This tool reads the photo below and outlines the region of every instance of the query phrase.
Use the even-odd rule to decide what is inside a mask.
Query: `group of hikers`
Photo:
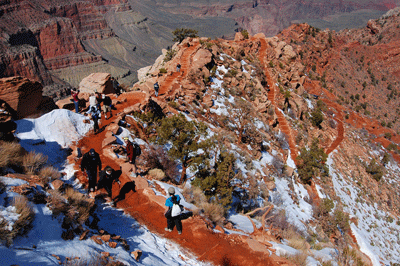
[[[102,171],[102,163],[99,154],[93,148],[83,155],[81,162],[81,171],[86,174],[88,181],[88,192],[92,195],[101,189],[105,190],[111,204],[115,207],[117,202],[125,199],[125,195],[130,191],[135,191],[135,181],[127,182],[121,187],[118,196],[112,195],[112,189],[114,181],[120,186],[121,184],[120,177],[122,173],[121,167],[118,171],[114,169],[110,166],[106,166]],[[93,121],[95,134],[99,133],[99,126],[98,122],[101,117],[102,110],[106,120],[112,116],[112,101],[109,96],[95,92],[90,95],[89,100],[89,107],[87,113]],[[168,197],[164,205],[169,209],[164,213],[168,223],[164,231],[172,232],[175,226],[180,235],[182,231],[181,215],[183,208],[180,204],[180,198],[178,194],[175,194],[175,189],[171,186],[168,190]],[[127,161],[131,164],[132,170],[131,177],[136,178],[137,174],[136,159],[141,153],[140,147],[136,142],[132,142],[129,137],[123,137],[124,141]],[[79,113],[79,97],[78,99],[79,90],[72,89],[71,94],[75,107],[75,112]],[[115,88],[120,86],[116,80],[112,78],[112,83],[118,97],[121,92]],[[123,117],[117,124],[125,128],[127,124]],[[156,98],[158,96],[159,86],[157,81],[154,85]],[[178,63],[177,71],[180,72],[180,66]]]
[[[121,182],[119,179],[122,174],[122,169],[116,170],[109,166],[106,166],[102,171],[102,163],[99,155],[92,147],[88,152],[83,155],[81,162],[81,171],[85,173],[88,179],[88,192],[93,193],[101,189],[105,189],[110,202],[115,207],[116,203],[124,199],[127,193],[131,191],[136,192],[135,187],[135,181],[126,182],[122,187],[118,195],[113,197],[112,192],[112,187],[114,182],[121,186]],[[168,198],[166,199],[165,206],[169,208],[164,214],[167,220],[167,226],[164,230],[171,233],[175,226],[179,234],[182,234],[182,214],[183,208],[180,204],[180,196],[175,193],[175,189],[173,187],[169,187],[168,192]],[[124,137],[127,155],[127,160],[133,167],[132,177],[137,177],[136,157],[140,155],[140,147],[136,142],[132,143],[129,139],[129,137]],[[98,182],[97,180],[97,176],[99,176]]]
[[[106,166],[102,171],[102,163],[99,154],[93,148],[83,155],[81,162],[81,171],[87,175],[88,181],[88,191],[89,193],[98,191],[99,189],[103,188],[107,191],[107,195],[110,199],[112,205],[119,201],[123,199],[125,194],[130,191],[122,192],[123,188],[129,186],[129,190],[135,191],[135,182],[133,181],[125,184],[118,196],[113,198],[112,195],[112,186],[115,180],[120,186],[121,183],[119,179],[122,173],[122,169],[116,170],[109,166]],[[129,137],[124,137],[125,142],[128,162],[133,166],[131,177],[137,177],[136,158],[141,153],[140,146],[136,142],[132,143],[129,139]],[[97,182],[97,176],[99,176],[99,180]]]

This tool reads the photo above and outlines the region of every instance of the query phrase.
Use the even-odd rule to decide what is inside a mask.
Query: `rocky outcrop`
[[[92,73],[92,74],[88,76],[81,81],[79,85],[79,90],[83,93],[92,93],[96,92],[105,94],[114,93],[114,90],[111,81],[111,74],[107,73]]]
[[[16,113],[17,118],[24,118],[36,114],[40,112],[40,107],[43,101],[42,91],[43,87],[39,82],[33,82],[26,78],[18,77],[12,77],[8,78],[4,78],[0,79],[0,99],[6,102]]]

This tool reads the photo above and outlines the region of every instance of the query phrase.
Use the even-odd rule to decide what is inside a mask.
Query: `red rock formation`
[[[38,108],[41,104],[43,99],[42,94],[42,85],[38,82],[33,82],[26,78],[18,77],[11,77],[9,78],[4,78],[0,79],[0,99],[6,102],[16,113],[18,118],[22,118],[30,116],[39,112]]]

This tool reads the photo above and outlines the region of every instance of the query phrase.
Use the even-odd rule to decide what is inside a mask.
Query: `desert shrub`
[[[164,58],[164,62],[168,62],[169,61],[176,55],[177,51],[174,49],[168,49]]]
[[[161,125],[156,128],[156,131],[158,136],[156,140],[157,144],[163,145],[168,143],[172,145],[167,154],[174,159],[180,160],[184,168],[181,177],[181,182],[186,181],[186,168],[191,167],[196,168],[198,165],[207,163],[206,162],[205,158],[196,152],[200,149],[207,150],[209,145],[207,141],[198,141],[201,136],[207,136],[207,126],[203,123],[198,123],[193,120],[189,122],[182,113],[174,116],[165,118],[161,121]],[[167,171],[166,175],[170,175]]]
[[[6,244],[4,245],[9,246],[12,244],[13,234],[10,226],[6,219],[0,214],[0,242]]]
[[[310,120],[313,126],[320,128],[321,128],[321,123],[322,123],[324,119],[323,114],[321,110],[322,109],[316,108],[311,114]]]
[[[52,216],[55,217],[59,216],[61,214],[67,213],[68,207],[68,203],[66,199],[61,194],[61,193],[55,190],[49,190],[49,194],[46,200],[48,208],[52,211]]]
[[[47,162],[47,156],[44,156],[43,154],[32,151],[23,157],[23,163],[22,161],[23,167],[24,169],[27,174],[36,174]]]
[[[336,208],[333,214],[334,220],[336,225],[344,232],[348,231],[350,230],[349,217],[349,216],[346,212],[345,214],[341,208]]]
[[[163,74],[167,73],[167,70],[164,68],[160,68],[159,71],[159,73]]]
[[[283,149],[289,149],[288,137],[285,133],[281,133],[277,136],[277,140],[282,150]]]
[[[381,161],[384,166],[388,165],[386,164],[389,163],[392,157],[391,156],[389,153],[384,153],[383,157]]]
[[[329,119],[328,122],[329,126],[333,129],[337,128],[336,127],[336,121],[333,119]]]
[[[318,218],[321,217],[328,215],[334,207],[334,201],[328,198],[324,198],[318,206],[313,206],[313,215]]]
[[[16,165],[17,166],[21,165],[24,152],[24,150],[18,143],[12,142],[8,142],[0,141],[0,169]]]
[[[382,177],[384,173],[383,167],[376,162],[375,159],[372,159],[369,164],[366,168],[366,172],[372,176],[375,180],[379,182]]]
[[[282,158],[278,156],[274,156],[272,160],[272,166],[274,167],[275,171],[276,174],[281,175],[283,174],[283,169],[284,171],[285,164]]]
[[[154,179],[161,181],[162,180],[166,177],[165,173],[160,169],[155,168],[150,170],[149,170],[148,174]]]
[[[365,265],[365,264],[362,259],[358,255],[356,250],[352,248],[341,240],[337,246],[337,251],[333,254],[336,262],[340,265],[353,265],[358,266]]]
[[[225,209],[219,204],[215,203],[203,202],[199,207],[201,208],[202,212],[204,215],[206,217],[215,224],[220,224],[223,222],[225,214]]]
[[[74,216],[73,220],[78,222],[79,224],[83,224],[90,216],[93,210],[94,204],[95,206],[94,201],[88,198],[83,194],[78,191],[77,191],[70,187],[68,187],[65,191],[65,195],[71,207],[67,212],[70,216]]]
[[[198,37],[198,31],[193,29],[181,28],[177,28],[171,33],[175,36],[174,37],[173,41],[177,41],[177,42],[181,43],[185,38],[190,37],[194,38]]]
[[[224,208],[229,209],[232,202],[232,195],[233,187],[231,184],[237,170],[235,164],[235,158],[233,154],[225,151],[219,153],[216,157],[214,161],[214,165],[212,168],[204,167],[200,168],[197,174],[195,179],[192,184],[201,188],[209,199],[213,198],[215,202],[219,204]]]
[[[192,204],[200,206],[204,203],[207,202],[207,199],[203,192],[199,187],[193,186],[191,187],[185,187],[182,192],[182,194],[187,202],[191,203]]]
[[[0,241],[5,243],[7,247],[10,246],[15,238],[19,236],[25,235],[27,233],[31,230],[32,226],[35,216],[33,209],[26,197],[22,196],[18,196],[13,199],[13,206],[15,207],[15,211],[19,216],[11,227],[5,219],[5,218],[0,215]]]
[[[244,38],[244,39],[248,39],[249,38],[249,34],[247,30],[246,31],[245,29],[241,31],[241,33]]]
[[[156,145],[149,145],[149,149],[139,157],[139,163],[142,163],[146,167],[150,169],[161,169],[167,177],[171,179],[175,179],[179,174],[178,168],[177,167],[177,163],[168,156],[167,151],[160,146]]]
[[[302,148],[300,154],[297,158],[298,162],[298,173],[300,178],[303,183],[310,183],[312,177],[317,175],[324,176],[329,176],[329,170],[325,163],[327,156],[323,150],[323,149],[318,147],[319,141],[318,139],[314,139],[311,146],[309,150]]]
[[[61,176],[60,172],[55,168],[51,166],[46,166],[39,170],[38,176],[46,183],[50,181],[53,181],[60,178]]]
[[[301,266],[305,266],[307,265],[307,261],[308,255],[305,253],[300,252],[293,255],[287,254],[282,255],[284,256],[284,257],[296,265]]]

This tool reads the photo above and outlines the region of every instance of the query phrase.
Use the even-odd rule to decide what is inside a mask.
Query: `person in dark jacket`
[[[155,83],[154,84],[155,96],[158,97],[159,87],[159,83],[157,82]]]
[[[102,94],[103,110],[104,115],[105,113],[105,119],[107,119],[107,114],[109,111],[110,115],[109,117],[112,117],[112,101],[110,97],[105,95],[106,94]]]
[[[99,180],[97,184],[97,189],[99,189],[103,188],[107,191],[108,195],[108,197],[112,198],[112,185],[115,180],[118,184],[121,184],[119,178],[123,172],[120,170],[115,171],[112,167],[108,166],[106,166],[103,171],[102,170],[99,174]]]
[[[127,156],[128,159],[130,164],[132,164],[134,169],[133,168],[133,172],[132,176],[135,177],[137,176],[136,159],[136,153],[135,148],[131,141],[130,141],[128,137],[125,137],[124,140],[125,140]]]
[[[98,109],[94,106],[93,105],[87,113],[88,114],[89,114],[93,121],[94,125],[94,132],[96,135],[99,131],[99,126],[98,122],[101,117],[101,113],[99,109]]]
[[[116,95],[118,97],[121,93],[121,89],[119,84],[117,80],[113,77],[111,77],[111,81]]]
[[[167,228],[165,228],[165,231],[172,232],[172,231],[176,225],[176,227],[179,235],[180,234],[182,233],[182,224],[180,215],[173,217],[171,215],[173,204],[179,204],[180,200],[180,196],[179,195],[175,195],[175,190],[172,186],[168,189],[168,193],[170,197],[166,200],[165,204],[168,208],[167,213],[166,211],[165,216],[167,219]]]
[[[83,173],[85,170],[89,181],[89,186],[87,190],[91,192],[95,190],[96,186],[97,178],[97,173],[99,169],[99,172],[102,168],[102,165],[99,154],[92,148],[90,151],[84,154],[81,163],[81,169]]]

